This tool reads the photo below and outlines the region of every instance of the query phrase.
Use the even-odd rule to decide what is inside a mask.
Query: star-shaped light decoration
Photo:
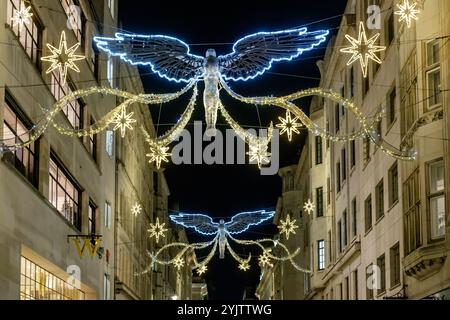
[[[131,212],[136,218],[142,211],[142,206],[138,203],[137,203],[132,207]]]
[[[184,266],[184,262],[182,258],[180,257],[179,257],[175,259],[173,263],[174,266],[179,270]]]
[[[150,224],[150,228],[148,231],[150,234],[150,238],[155,238],[157,244],[159,242],[160,238],[164,238],[165,237],[165,233],[169,230],[165,228],[165,223],[160,224],[159,219],[158,217],[155,224]]]
[[[280,229],[280,233],[282,234],[285,233],[286,235],[286,239],[289,240],[290,233],[291,234],[296,235],[296,229],[298,229],[298,226],[296,225],[296,221],[294,218],[292,221],[290,215],[287,215],[286,220],[281,220],[281,225],[277,227]]]
[[[257,162],[259,168],[262,168],[262,166],[270,163],[271,152],[270,154],[268,151],[268,142],[266,143],[259,141],[258,143],[250,144],[250,151],[247,153],[250,157],[250,163]]]
[[[248,271],[250,268],[250,266],[248,262],[246,261],[242,261],[244,262],[241,262],[238,268],[240,268],[238,269],[245,272]]]
[[[267,267],[265,266],[272,267],[273,267],[273,263],[272,265],[269,255],[269,251],[266,250],[259,258],[259,262],[262,267]]]
[[[114,117],[111,121],[112,124],[115,124],[115,127],[112,129],[115,131],[119,129],[120,129],[121,133],[121,137],[124,138],[126,133],[126,129],[133,130],[133,128],[132,124],[138,122],[133,118],[134,112],[129,112],[131,113],[127,114],[126,106],[125,105],[121,107],[119,111],[117,111]]]
[[[168,159],[171,155],[171,153],[168,153],[169,147],[164,146],[156,144],[157,145],[153,144],[150,147],[150,151],[151,152],[146,155],[149,159],[149,163],[151,163],[151,165],[154,161],[156,164],[157,169],[160,169],[162,162],[166,162],[166,164],[169,160]]]
[[[198,276],[201,276],[206,273],[208,269],[206,265],[203,265],[199,267],[199,269],[198,267],[196,271]]]
[[[282,122],[276,126],[277,128],[281,129],[280,134],[280,135],[287,134],[289,142],[293,141],[292,140],[293,133],[300,134],[300,132],[301,131],[297,130],[303,126],[302,124],[298,122],[298,117],[292,119],[291,111],[287,111],[286,116],[286,118],[279,117],[279,120]]]
[[[13,28],[14,27],[19,26],[19,30],[23,28],[25,24],[30,25],[33,14],[31,11],[32,10],[31,6],[26,7],[24,6],[19,10],[14,10],[14,13],[12,18],[11,19]]]
[[[420,13],[420,9],[416,9],[417,5],[418,5],[416,1],[413,1],[411,4],[409,0],[403,0],[403,4],[397,4],[399,11],[394,12],[395,15],[399,15],[399,22],[405,21],[408,28],[410,28],[412,24],[412,20],[416,20],[417,21],[419,19],[417,15]]]
[[[304,210],[310,215],[314,212],[315,208],[315,206],[310,199],[305,203],[304,208]]]
[[[349,66],[359,59],[363,73],[364,78],[366,78],[368,72],[369,58],[379,64],[383,63],[378,56],[374,53],[380,52],[386,50],[386,46],[382,46],[374,45],[380,36],[380,32],[376,34],[368,40],[366,32],[364,25],[364,22],[360,22],[358,39],[356,39],[347,34],[345,35],[346,39],[351,43],[351,47],[344,48],[340,50],[343,53],[348,53],[353,54],[347,64]]]
[[[68,68],[78,73],[81,71],[75,63],[77,61],[84,60],[86,57],[82,55],[76,55],[75,53],[81,43],[78,43],[67,49],[67,44],[65,32],[63,31],[60,39],[59,48],[56,48],[50,44],[47,44],[48,49],[51,51],[52,55],[40,58],[42,61],[51,62],[51,66],[47,69],[46,73],[49,74],[58,68],[63,80],[63,84],[66,84],[67,80]]]

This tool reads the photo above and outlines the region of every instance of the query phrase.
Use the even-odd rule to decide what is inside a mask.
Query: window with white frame
[[[114,131],[110,130],[106,131],[106,153],[107,153],[109,157],[111,157],[113,156],[114,148]]]
[[[431,238],[433,240],[440,239],[445,236],[445,229],[446,225],[445,218],[446,214],[445,195],[444,166],[444,161],[442,160],[433,163],[429,165],[429,189],[428,197],[430,218]]]
[[[103,292],[103,300],[111,300],[111,286],[110,275],[105,273],[104,275]]]
[[[73,99],[66,104],[62,109],[63,114],[65,115],[71,125],[75,129],[81,129],[83,126],[83,105],[81,101],[77,99]],[[51,75],[51,83],[50,90],[56,100],[58,101],[67,95],[71,94],[74,90],[70,80],[68,79],[68,83],[64,84],[61,74],[55,71]]]
[[[318,240],[318,270],[320,271],[325,269],[325,242],[324,240],[320,240],[319,242]]]
[[[441,88],[441,79],[440,56],[440,52],[439,41],[438,39],[427,42],[426,47],[426,52],[427,66],[426,77],[428,93],[428,108],[431,109],[435,108],[441,105],[442,101]]]
[[[85,33],[85,23],[86,19],[83,12],[81,7],[77,0],[61,0],[61,4],[68,18],[67,23],[68,27],[73,30],[78,41],[81,45],[81,47],[84,47]]]
[[[110,56],[108,57],[107,66],[107,78],[109,83],[111,87],[114,87],[114,61],[112,56]]]
[[[112,228],[111,227],[112,210],[111,205],[109,202],[105,202],[104,213],[104,226],[108,229]]]
[[[20,25],[13,26],[12,19],[16,10],[19,11],[30,5],[23,0],[7,0],[7,15],[6,20],[12,30],[17,37],[20,43],[24,49],[26,53],[34,64],[40,67],[41,46],[42,38],[42,31],[43,29],[38,19],[37,13],[32,8],[31,12],[33,13],[30,24],[24,24],[22,28]]]
[[[110,10],[112,18],[114,19],[115,15],[114,12],[115,14],[115,0],[108,0],[108,6]]]

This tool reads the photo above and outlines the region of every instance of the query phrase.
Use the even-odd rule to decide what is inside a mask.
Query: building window
[[[73,129],[81,129],[83,126],[82,118],[83,120],[83,105],[82,101],[78,99],[74,99],[67,103],[68,104],[61,109],[63,113],[69,122]],[[66,84],[63,84],[63,80],[61,74],[58,72],[54,71],[51,76],[51,91],[55,99],[58,101],[67,95],[71,94],[75,91],[74,87],[69,79],[68,79]]]
[[[342,227],[342,223],[340,219],[337,224],[338,241],[337,246],[338,244],[338,251],[340,254],[343,250],[342,241],[343,236]]]
[[[109,56],[107,62],[107,78],[109,83],[112,88],[114,87],[114,61],[112,56]]]
[[[332,243],[332,238],[331,231],[329,231],[328,234],[328,242],[329,246],[328,244],[329,252],[329,263],[331,264],[333,260],[333,246],[331,245]]]
[[[399,196],[399,185],[398,168],[398,164],[397,162],[390,168],[389,173],[389,204],[391,208],[398,200]]]
[[[106,132],[106,144],[105,142],[106,149],[106,153],[107,153],[109,157],[111,157],[113,156],[114,148],[114,132],[115,131],[109,130],[107,131]]]
[[[352,170],[356,165],[356,141],[354,140],[353,139],[350,143],[350,163]]]
[[[340,120],[341,122],[340,113],[340,105],[336,103],[335,108],[335,131],[337,134],[340,130]]]
[[[403,204],[405,219],[405,250],[407,255],[411,253],[420,247],[422,243],[421,219],[420,214],[420,199],[419,170],[416,170],[404,184],[403,191]]]
[[[428,190],[428,203],[430,216],[431,238],[433,240],[440,239],[445,237],[446,222],[445,220],[446,216],[445,193],[445,186],[444,161],[438,161],[433,163],[428,166],[428,177],[429,183]]]
[[[387,100],[387,126],[390,127],[394,122],[396,118],[396,87],[394,86],[388,95]]]
[[[401,282],[400,275],[401,277],[400,258],[400,246],[398,242],[395,246],[390,249],[390,280],[391,288],[392,288],[400,284]]]
[[[347,160],[346,149],[344,148],[341,152],[342,170],[342,181],[345,182],[347,178]]]
[[[348,226],[348,216],[347,211],[346,209],[343,213],[342,220],[343,218],[342,231],[342,236],[343,244],[343,248],[347,247],[348,243],[348,232],[347,234]]]
[[[359,292],[358,294],[358,270],[355,270],[353,273],[353,297],[355,301],[357,301],[359,297],[358,296]]]
[[[357,236],[357,201],[355,197],[352,201],[352,236],[355,237]]]
[[[345,291],[344,300],[349,300],[350,298],[350,286],[349,277],[346,277],[344,281],[345,287]]]
[[[98,138],[97,134],[91,134],[89,137],[89,152],[92,157],[95,160],[93,161],[97,161],[97,144]],[[91,126],[95,124],[95,122],[93,118],[91,118],[90,122]]]
[[[371,158],[370,151],[371,147],[370,149],[371,144],[370,139],[369,137],[365,137],[363,140],[363,153],[364,165],[366,165],[369,163]]]
[[[51,155],[49,167],[49,201],[58,211],[64,218],[79,230],[81,230],[81,210],[79,205],[80,201],[80,189],[74,181],[69,176],[66,172],[67,172],[59,163],[53,155]]]
[[[368,75],[367,77],[363,78],[365,77],[362,78],[362,84],[363,96],[364,98],[367,94],[370,88],[370,80]]]
[[[379,269],[380,275],[379,273],[379,278],[380,282],[378,285],[377,289],[377,294],[380,295],[386,292],[386,274],[385,259],[385,255],[383,254],[382,256],[377,259],[377,265]]]
[[[316,165],[319,165],[323,163],[323,149],[322,138],[321,136],[317,136],[315,137],[316,155]]]
[[[88,233],[91,234],[96,235],[96,217],[97,207],[93,201],[91,199],[89,203],[88,220]]]
[[[403,137],[407,134],[418,118],[417,88],[417,56],[416,51],[413,51],[402,70],[400,76],[401,83],[400,90],[401,103],[400,107],[401,115],[401,136]]]
[[[372,197],[370,194],[369,196],[365,201],[365,231],[366,233],[370,231],[372,227]]]
[[[3,120],[3,138],[6,147],[12,146],[17,143],[22,143],[29,140],[29,131],[32,127],[31,122],[27,120],[16,103],[8,92],[7,90],[5,93],[5,98]],[[36,187],[38,183],[38,159],[39,161],[38,150],[39,143],[35,142],[26,147],[14,149],[4,154],[4,159],[12,165],[31,183]]]
[[[24,0],[7,0],[7,17],[6,21],[10,26],[12,30],[17,37],[21,45],[24,49],[26,53],[33,63],[40,69],[41,46],[42,36],[42,27],[38,19],[36,11],[32,9],[33,16],[31,18],[31,24],[24,24],[21,29],[20,25],[12,26],[11,22],[14,15],[15,10],[21,10],[29,6]]]
[[[325,242],[324,240],[320,240],[319,242],[318,240],[318,270],[321,271],[325,269]]]
[[[111,204],[107,202],[105,202],[104,213],[104,226],[108,229],[112,228],[111,227],[111,219],[112,215]]]
[[[329,178],[327,178],[327,205],[329,206],[331,203],[331,179]]]
[[[104,275],[103,286],[103,300],[111,300],[111,286],[110,275],[105,273]]]
[[[85,36],[85,25],[86,19],[80,5],[79,5],[78,1],[74,0],[61,0],[61,4],[68,18],[67,21],[69,25],[70,23],[71,28],[75,34],[77,40],[81,45],[82,48],[84,48]]]
[[[394,15],[392,12],[390,13],[386,23],[386,31],[385,35],[386,47],[389,47],[393,40],[394,40],[395,36],[394,16]]]
[[[376,220],[378,221],[384,217],[384,180],[380,180],[382,181],[377,185],[375,190],[376,200],[375,207],[376,205]]]
[[[323,194],[323,188],[321,187],[316,189],[316,197],[317,217],[323,217],[324,213],[324,208],[323,201],[324,203]]]
[[[427,69],[426,73],[428,93],[428,108],[432,109],[441,105],[442,101],[441,90],[441,76],[440,59],[440,55],[439,40],[437,39],[431,41],[426,44],[427,64]]]
[[[341,165],[339,161],[336,165],[336,183],[338,194],[341,190]]]
[[[58,277],[39,265],[22,256],[21,259],[20,286],[20,300],[85,300],[85,294],[82,290],[78,289],[70,283]]]
[[[354,70],[353,65],[349,70],[349,84],[350,92],[349,97],[351,100],[354,96],[354,91],[355,93],[354,86]]]
[[[366,291],[366,300],[373,300],[374,296],[374,289],[372,285],[373,280],[372,282],[371,280],[374,275],[373,273],[374,271],[373,264],[370,264],[366,269],[366,282],[367,286]]]
[[[99,58],[100,56],[99,51],[95,43],[93,41],[90,48],[90,54],[89,65],[93,73],[96,80],[99,80],[100,76],[99,69]]]
[[[109,7],[112,18],[114,19],[115,15],[115,0],[107,0],[108,6]]]

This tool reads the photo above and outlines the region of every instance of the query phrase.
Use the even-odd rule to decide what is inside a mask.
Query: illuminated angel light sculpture
[[[236,235],[242,234],[249,230],[252,226],[260,225],[274,217],[275,212],[271,211],[260,210],[258,211],[240,213],[234,216],[226,223],[224,219],[216,222],[209,216],[202,214],[193,214],[181,213],[170,216],[172,222],[187,229],[192,229],[197,233],[201,235],[215,237],[211,241],[204,243],[186,244],[188,243],[171,243],[166,245],[160,249],[154,254],[149,254],[154,264],[170,265],[177,267],[181,258],[190,250],[203,250],[211,247],[209,254],[201,261],[197,261],[196,255],[194,255],[194,265],[198,273],[204,273],[208,264],[213,258],[219,249],[219,259],[224,259],[227,251],[239,264],[238,268],[243,271],[248,271],[250,268],[251,254],[246,259],[242,258],[235,252],[230,244],[230,241],[238,245],[245,246],[257,246],[263,251],[262,256],[274,261],[289,261],[296,270],[307,273],[311,272],[299,266],[293,259],[301,253],[299,248],[293,253],[284,245],[277,240],[272,239],[250,240],[240,240],[235,238]],[[159,257],[172,253],[175,247],[182,248],[169,260],[163,260]],[[278,248],[281,252],[281,256],[275,254],[273,248]],[[269,246],[263,245],[269,242]],[[143,273],[149,272],[150,268]]]
[[[221,89],[238,101],[246,104],[277,107],[290,114],[314,135],[333,141],[349,141],[368,137],[384,153],[401,160],[414,160],[417,154],[411,150],[400,150],[386,142],[377,131],[378,124],[382,119],[383,111],[366,117],[353,102],[328,89],[312,88],[281,97],[262,96],[258,97],[245,97],[233,91],[227,82],[247,81],[259,77],[271,68],[273,63],[293,60],[305,52],[316,48],[326,40],[329,31],[318,31],[308,32],[306,27],[275,32],[261,32],[246,36],[235,43],[232,52],[226,55],[217,56],[214,49],[209,49],[204,57],[191,54],[189,46],[184,42],[176,38],[160,35],[141,35],[118,33],[112,38],[98,36],[94,39],[99,49],[134,65],[148,66],[155,74],[167,80],[186,84],[179,92],[164,94],[134,94],[116,89],[101,87],[93,87],[72,92],[55,103],[52,108],[46,109],[44,117],[18,141],[13,137],[4,137],[0,142],[0,153],[10,151],[27,146],[37,140],[51,124],[60,134],[76,137],[84,137],[99,133],[118,121],[121,112],[134,104],[159,105],[173,101],[193,88],[193,95],[185,111],[178,122],[164,136],[154,137],[143,131],[150,148],[149,161],[159,167],[168,155],[168,145],[177,139],[189,122],[195,108],[199,81],[204,81],[205,87],[203,97],[207,127],[206,134],[214,137],[219,112],[238,136],[250,146],[250,156],[257,156],[258,165],[262,166],[270,155],[266,150],[272,139],[273,125],[270,125],[268,137],[262,138],[246,131],[228,113],[220,98]],[[75,129],[56,123],[56,115],[72,100],[86,97],[95,94],[106,94],[125,99],[125,101],[92,125],[82,129]],[[348,134],[334,134],[314,123],[294,102],[302,98],[316,96],[338,103],[353,114],[360,125],[355,132]],[[124,137],[127,127],[122,127],[121,133]],[[120,126],[115,125],[114,130],[118,130]],[[134,123],[130,118],[130,126]]]
[[[169,216],[173,222],[186,228],[193,228],[197,233],[210,236],[214,235],[218,235],[218,240],[220,259],[225,259],[225,251],[227,244],[227,237],[230,235],[235,235],[240,234],[248,230],[252,226],[258,225],[274,217],[275,212],[257,211],[255,212],[248,212],[237,214],[227,223],[223,220],[216,224],[211,217],[201,214],[185,214],[183,213],[176,215]]]
[[[215,136],[217,116],[220,103],[219,90],[221,80],[232,81],[245,81],[256,78],[271,68],[273,62],[293,59],[325,42],[328,31],[307,32],[307,28],[301,28],[276,32],[263,32],[250,35],[239,40],[234,44],[232,53],[225,55],[217,56],[215,49],[208,49],[204,57],[191,54],[189,46],[185,42],[172,37],[157,35],[141,35],[117,33],[114,38],[98,37],[94,39],[100,49],[129,63],[136,65],[150,66],[153,71],[161,77],[171,81],[189,83],[193,81],[203,80],[205,84],[203,99],[205,111],[205,118],[207,126],[206,135]]]

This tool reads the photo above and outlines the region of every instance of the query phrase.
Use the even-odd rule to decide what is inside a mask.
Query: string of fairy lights
[[[267,126],[267,136],[260,136],[250,133],[231,116],[220,100],[218,86],[241,103],[267,107],[271,106],[283,109],[286,114],[275,127],[291,142],[294,135],[305,129],[315,135],[331,141],[350,141],[368,137],[386,154],[400,160],[414,160],[418,154],[411,150],[399,150],[385,141],[376,129],[383,116],[383,111],[377,113],[371,120],[361,112],[355,103],[328,89],[316,88],[299,91],[283,97],[264,96],[258,97],[245,97],[233,91],[227,82],[253,79],[270,69],[272,62],[295,59],[305,51],[309,51],[324,42],[328,31],[307,33],[305,27],[273,33],[260,33],[248,36],[235,43],[234,50],[238,50],[240,45],[263,39],[273,46],[280,45],[269,41],[282,36],[287,45],[277,50],[286,56],[274,55],[266,52],[267,57],[256,57],[252,65],[234,65],[239,58],[234,51],[231,55],[217,57],[217,64],[221,64],[224,73],[214,64],[209,65],[207,61],[216,58],[215,53],[210,52],[206,59],[189,54],[189,50],[180,52],[187,65],[173,69],[173,56],[162,59],[164,68],[159,68],[155,62],[143,63],[141,54],[116,50],[132,50],[137,42],[145,49],[147,42],[156,38],[167,46],[161,49],[173,48],[173,41],[178,45],[177,50],[188,45],[175,38],[166,37],[116,34],[116,38],[100,38],[96,39],[99,48],[132,64],[143,64],[151,67],[153,72],[168,80],[187,83],[180,91],[167,94],[134,94],[116,89],[101,87],[92,87],[67,94],[48,109],[41,108],[46,116],[28,132],[28,140],[19,142],[2,140],[0,152],[10,151],[28,146],[38,139],[52,125],[60,134],[75,137],[84,137],[100,133],[111,126],[124,138],[128,131],[134,130],[137,124],[133,111],[129,111],[133,104],[163,105],[179,98],[192,89],[193,93],[185,110],[176,124],[162,136],[153,137],[141,126],[142,131],[149,146],[148,161],[159,169],[163,163],[168,162],[171,155],[169,145],[179,137],[190,121],[194,112],[198,95],[197,82],[205,81],[204,103],[208,126],[214,128],[218,111],[239,137],[249,145],[248,155],[251,163],[257,163],[260,168],[270,163],[271,154],[269,148],[274,131],[273,123]],[[209,224],[218,230],[209,235],[215,235],[214,239],[205,243],[169,243],[154,253],[148,253],[154,264],[171,265],[178,269],[184,266],[184,256],[191,251],[210,249],[209,254],[199,262],[194,255],[194,266],[199,277],[207,272],[209,263],[218,251],[227,250],[237,262],[240,270],[247,272],[250,268],[251,254],[245,259],[236,253],[228,241],[243,246],[256,246],[264,252],[257,258],[261,267],[273,267],[273,261],[289,261],[297,271],[311,273],[294,262],[301,249],[292,252],[280,241],[271,239],[249,240],[238,240],[231,230],[234,225],[229,223],[217,225],[210,220]],[[359,131],[349,134],[334,134],[314,123],[295,103],[300,98],[318,96],[340,104],[354,115],[360,125]],[[72,129],[56,123],[56,115],[72,100],[89,96],[95,94],[113,95],[125,100],[95,123],[84,129]],[[382,65],[382,61],[377,54],[386,50],[386,46],[376,45],[381,33],[368,36],[363,22],[359,22],[356,38],[348,34],[344,35],[350,46],[339,49],[342,54],[349,54],[348,67],[359,61],[364,79],[368,76],[369,60]],[[80,73],[77,63],[87,57],[77,53],[81,43],[69,45],[63,30],[57,47],[50,44],[45,45],[51,54],[40,59],[49,64],[46,74],[58,71],[65,85],[69,71]],[[421,13],[417,1],[402,0],[394,14],[399,16],[398,21],[410,29]],[[31,4],[25,5],[15,10],[11,19],[12,26],[20,28],[30,24],[33,14]],[[279,233],[288,240],[298,229],[297,221],[289,215],[278,225]],[[168,227],[157,218],[148,230],[149,235],[157,244],[168,232]],[[253,222],[262,212],[234,216],[232,220],[241,218],[240,225],[246,225],[244,232],[252,225],[259,224],[262,220]],[[142,212],[142,205],[136,202],[131,209],[131,214],[137,218]],[[174,248],[180,248],[174,257],[167,260],[160,258],[164,253]],[[304,210],[310,214],[315,210],[315,206],[309,199],[304,205]],[[303,46],[293,53],[291,47]],[[269,60],[269,66],[257,64]],[[144,273],[151,271],[151,266]],[[140,61],[135,63],[133,57]]]

